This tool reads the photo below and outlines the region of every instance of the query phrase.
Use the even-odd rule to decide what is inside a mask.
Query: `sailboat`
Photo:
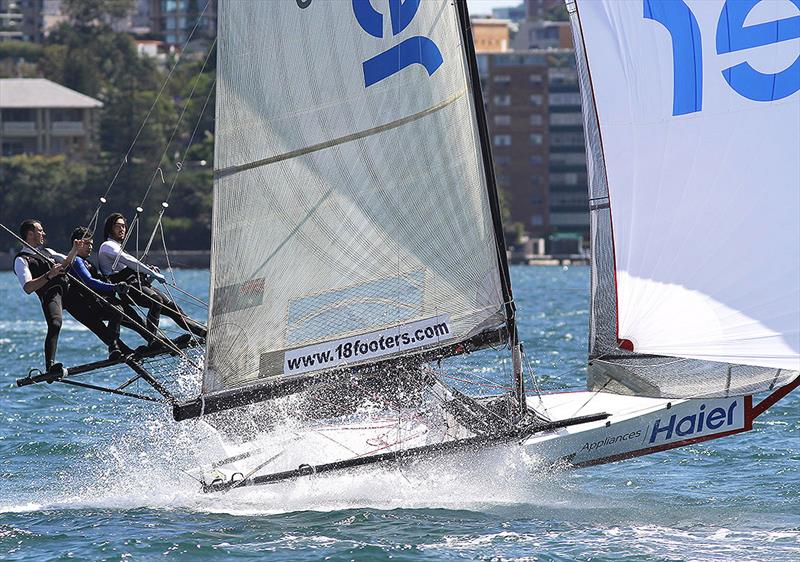
[[[568,0],[582,91],[589,171],[592,257],[590,339],[585,390],[527,394],[489,139],[465,0],[391,0],[380,8],[368,0],[271,2],[220,0],[218,14],[218,67],[212,255],[208,331],[199,397],[179,400],[138,359],[126,361],[172,408],[175,421],[200,418],[218,428],[225,456],[197,470],[205,491],[216,492],[342,470],[494,447],[519,447],[549,465],[581,467],[616,461],[749,431],[755,418],[800,385],[800,237],[797,222],[800,147],[796,28],[797,16],[758,12],[758,23],[744,25],[753,2],[633,2]],[[498,396],[469,397],[447,383],[435,364],[488,348],[508,350],[511,392]],[[771,65],[786,60],[790,70],[768,75],[728,55],[769,43]],[[256,447],[246,436],[259,406],[267,406],[266,425],[276,433]],[[61,382],[106,364],[71,371]],[[297,421],[278,433],[276,419]],[[44,382],[44,375],[20,383]]]

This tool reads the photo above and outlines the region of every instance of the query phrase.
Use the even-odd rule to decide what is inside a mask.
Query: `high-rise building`
[[[528,20],[544,20],[567,19],[567,14],[564,0],[525,0],[526,14]]]
[[[151,33],[171,46],[183,47],[189,40],[205,41],[212,40],[216,34],[216,0],[150,0],[150,23]]]
[[[0,0],[0,40],[40,41],[42,36],[43,28],[42,12],[43,0]]]
[[[588,190],[580,95],[574,53],[571,49],[540,49],[499,53],[477,53],[498,186],[506,199],[505,206],[510,212],[512,221],[521,223],[528,233],[536,237],[544,237],[554,233],[572,233],[588,237]]]
[[[521,1],[517,6],[493,8],[492,11],[492,17],[499,19],[506,19],[516,23],[524,21],[526,18],[526,8],[525,3]]]
[[[505,207],[510,210],[511,220],[522,224],[527,232],[535,236],[544,236],[550,232],[548,213],[548,152],[547,57],[543,51],[524,51],[526,52],[481,53],[477,55],[495,167],[496,181],[505,199]]]
[[[574,50],[548,51],[548,121],[549,141],[548,150],[549,172],[548,178],[549,190],[549,220],[552,233],[577,233],[588,239],[589,224],[588,203],[588,183],[581,99]]]

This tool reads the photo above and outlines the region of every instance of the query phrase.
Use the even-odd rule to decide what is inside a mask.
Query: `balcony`
[[[33,121],[7,121],[2,124],[3,136],[23,136],[27,137],[32,136],[36,136],[37,133],[36,128],[36,123]]]
[[[86,132],[84,125],[82,121],[54,121],[51,125],[51,131],[53,135],[67,135],[71,136],[80,135],[84,135]]]

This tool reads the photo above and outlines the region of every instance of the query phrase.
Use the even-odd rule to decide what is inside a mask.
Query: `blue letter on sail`
[[[366,88],[388,77],[413,64],[421,64],[425,69],[430,77],[444,61],[439,49],[431,39],[421,36],[413,36],[368,60],[362,63]],[[368,0],[352,0],[353,11],[359,24],[368,34],[378,38],[383,38],[383,16],[373,8]],[[396,36],[410,24],[419,7],[420,0],[389,0],[389,6],[392,34]]]

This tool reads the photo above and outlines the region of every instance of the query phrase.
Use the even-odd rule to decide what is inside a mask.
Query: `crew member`
[[[88,230],[84,227],[78,227],[72,232],[71,239],[81,241],[76,256],[67,271],[73,279],[64,298],[64,307],[74,318],[87,327],[108,346],[109,359],[119,360],[133,351],[119,339],[120,327],[123,315],[123,311],[104,298],[113,299],[118,292],[123,297],[130,287],[124,283],[111,284],[94,278],[91,271],[92,266],[88,259],[93,247],[93,241]],[[141,333],[146,334],[145,327],[141,326]],[[104,320],[108,321],[108,327],[103,322]]]
[[[149,346],[155,348],[164,344],[156,337],[159,319],[159,315],[163,314],[174,320],[181,327],[204,339],[206,335],[206,327],[187,317],[175,302],[166,295],[152,287],[150,277],[164,284],[167,280],[157,269],[148,266],[123,250],[122,246],[127,230],[126,221],[121,213],[113,213],[105,220],[104,231],[105,240],[98,251],[98,263],[101,273],[112,282],[124,281],[131,287],[127,297],[137,304],[148,309],[147,320],[147,330],[150,335]]]
[[[28,244],[15,257],[14,270],[22,288],[26,294],[36,293],[40,300],[47,325],[47,333],[44,344],[45,371],[52,374],[63,374],[63,365],[55,362],[59,334],[62,325],[63,299],[69,287],[68,279],[65,275],[65,268],[71,264],[81,243],[76,240],[69,254],[65,256],[44,246],[46,233],[38,219],[27,219],[21,223],[19,231],[20,238]]]

